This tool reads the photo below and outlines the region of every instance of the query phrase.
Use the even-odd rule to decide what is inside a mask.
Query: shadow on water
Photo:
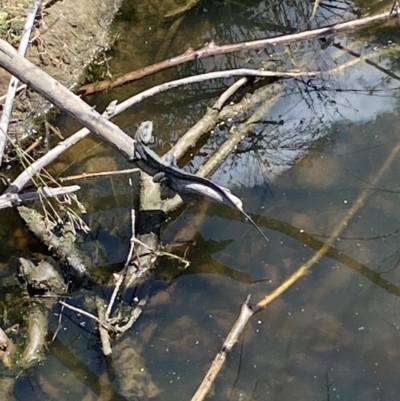
[[[267,86],[255,84],[252,111],[258,118],[252,131],[212,177],[243,199],[244,207],[267,234],[270,242],[266,246],[252,226],[233,210],[205,202],[179,210],[164,224],[161,241],[192,261],[188,270],[181,270],[171,261],[160,264],[152,279],[146,283],[150,299],[136,325],[114,344],[112,364],[102,356],[97,330],[90,319],[68,310],[55,343],[51,344],[46,362],[18,378],[13,395],[20,400],[86,400],[187,399],[193,394],[235,320],[241,304],[250,292],[255,303],[276,287],[319,249],[364,189],[370,190],[366,203],[351,220],[326,256],[304,277],[249,323],[239,345],[235,347],[214,387],[214,399],[308,400],[313,399],[398,400],[399,318],[400,275],[398,269],[400,258],[400,184],[398,180],[400,158],[396,159],[376,186],[369,184],[398,140],[400,78],[398,27],[392,24],[320,41],[310,41],[258,51],[231,54],[192,62],[90,99],[101,110],[114,98],[121,100],[161,82],[216,69],[244,67],[320,70],[336,69],[334,74],[274,82]],[[144,2],[126,1],[117,28],[121,31],[110,67],[114,76],[184,51],[190,46],[199,47],[211,39],[223,44],[287,33],[294,29],[305,29],[313,4],[301,1],[203,2],[184,15],[174,35],[164,42],[172,23],[161,18],[170,6],[169,2]],[[137,200],[138,186],[129,187],[126,175],[83,181],[80,196],[88,211],[87,221],[92,231],[82,244],[100,275],[108,276],[124,263],[130,244],[130,209]],[[140,121],[148,119],[155,121],[156,149],[160,154],[168,150],[233,80],[228,79],[202,83],[161,94],[117,117],[115,122],[132,135]],[[78,173],[127,168],[127,163],[91,137],[63,155],[52,167],[56,175],[66,176]],[[0,210],[1,221],[7,220],[8,231],[0,233],[7,240],[0,250],[2,265],[11,254],[35,246],[13,215]],[[363,9],[341,0],[323,3],[311,25],[320,26],[353,17]],[[228,137],[227,124],[221,124],[189,159],[187,169],[193,171]],[[145,370],[153,380],[144,382],[142,392],[132,393]],[[62,116],[59,122],[66,131],[73,132],[77,124]],[[134,353],[141,366],[132,367],[129,362]],[[12,298],[7,294],[0,297],[6,308]],[[56,330],[59,316],[53,316],[50,329]],[[78,294],[74,300],[78,306],[85,307]],[[111,290],[98,287],[95,291],[106,294]]]

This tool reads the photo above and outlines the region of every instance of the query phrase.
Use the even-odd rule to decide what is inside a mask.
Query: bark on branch
[[[0,40],[0,66],[26,84],[59,108],[65,111],[116,150],[127,158],[132,157],[134,149],[133,140],[117,126],[102,116],[85,102],[62,85],[42,70],[23,57],[9,44],[3,40]]]

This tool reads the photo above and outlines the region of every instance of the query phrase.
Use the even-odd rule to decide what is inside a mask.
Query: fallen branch
[[[103,118],[112,118],[145,99],[165,91],[170,90],[179,86],[211,79],[224,78],[235,76],[243,76],[243,75],[264,77],[268,76],[291,77],[307,75],[312,76],[319,74],[315,72],[299,73],[280,73],[264,71],[257,71],[249,69],[238,69],[227,71],[214,73],[202,74],[197,76],[181,79],[165,83],[146,90],[130,98],[119,104],[111,103],[107,109]],[[33,176],[57,157],[72,146],[87,136],[90,132],[87,128],[83,128],[66,140],[60,143],[41,158],[33,163],[14,180],[6,192],[11,193],[19,192]],[[130,141],[129,148],[133,148],[133,140],[129,137]],[[44,93],[40,93],[47,99],[53,101]],[[128,136],[123,132],[124,137]],[[0,66],[2,61],[0,56]],[[74,96],[71,92],[70,95]]]
[[[221,350],[214,359],[210,368],[192,399],[192,401],[199,401],[204,400],[214,382],[224,363],[227,355],[236,343],[246,324],[250,317],[264,308],[288,289],[302,277],[308,273],[311,268],[330,250],[332,245],[340,235],[350,220],[359,210],[364,204],[370,192],[370,188],[365,188],[344,217],[335,227],[331,236],[316,253],[284,282],[270,294],[266,296],[252,308],[249,302],[249,297],[242,307],[241,312],[237,320],[223,345]],[[384,174],[400,152],[400,142],[392,150],[390,154],[375,176],[370,181],[370,187],[374,187]]]
[[[120,290],[120,288],[125,278],[126,272],[133,257],[134,252],[135,248],[135,235],[136,237],[135,228],[136,215],[134,208],[131,211],[131,230],[130,247],[128,255],[122,271],[119,275],[113,292],[108,305],[107,309],[105,313],[104,318],[107,322],[111,314],[115,300]]]
[[[0,197],[0,209],[21,205],[23,203],[34,201],[42,198],[42,196],[49,197],[54,197],[71,193],[79,191],[80,187],[77,185],[73,185],[73,186],[53,188],[47,187],[40,188],[41,193],[37,192],[31,192],[19,195],[19,194],[8,193]]]
[[[27,85],[26,84],[22,84],[17,87],[16,92],[17,93],[27,88]],[[6,100],[7,96],[7,94],[3,94],[5,95],[0,96],[0,102],[1,102],[5,100]],[[2,107],[4,108],[4,104]]]
[[[17,52],[12,46],[3,40],[0,40],[0,66],[29,86],[56,106],[65,111],[95,134],[128,159],[133,156],[134,146],[132,139],[117,126],[106,119],[81,99],[42,70],[20,55]]]
[[[222,94],[214,105],[208,109],[205,115],[192,127],[186,132],[172,148],[170,151],[175,157],[178,160],[186,154],[190,148],[193,148],[202,135],[214,128],[219,120],[219,114],[227,102],[243,87],[248,83],[248,78],[241,78],[232,85]]]
[[[70,176],[66,177],[62,177],[58,178],[59,182],[73,181],[78,180],[91,178],[108,176],[112,175],[131,174],[140,170],[137,168],[131,168],[133,169],[128,169],[112,171],[107,171],[95,173],[84,173]]]
[[[281,45],[285,45],[299,41],[315,39],[324,37],[376,24],[397,16],[397,11],[385,12],[377,15],[349,21],[303,32],[276,37],[219,46],[213,42],[210,43],[198,50],[188,49],[185,53],[146,67],[128,73],[112,81],[102,81],[82,86],[79,90],[79,94],[88,95],[97,92],[107,90],[127,84],[166,69],[191,61],[221,54],[226,54],[244,50],[252,50]]]
[[[12,76],[8,88],[6,100],[3,109],[2,115],[0,121],[0,167],[1,165],[5,147],[7,139],[7,134],[9,122],[11,115],[13,103],[17,89],[19,81],[15,76]],[[18,50],[18,54],[24,56],[28,47],[30,35],[33,27],[35,18],[39,7],[42,0],[34,0],[31,5],[28,11],[27,17],[22,36]]]
[[[69,309],[86,316],[98,323],[99,325],[103,326],[106,330],[115,331],[115,328],[112,326],[103,321],[102,321],[94,315],[82,309],[73,306],[63,301],[59,301],[60,304],[68,308]]]

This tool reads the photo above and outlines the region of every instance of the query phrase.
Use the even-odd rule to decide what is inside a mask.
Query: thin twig
[[[132,259],[135,247],[135,224],[136,218],[134,209],[131,209],[131,230],[130,249],[124,267],[123,272],[119,274],[116,284],[105,314],[105,321],[108,321],[116,298],[118,294],[120,288],[124,280],[125,275],[124,273],[131,260]]]
[[[4,195],[0,197],[0,209],[21,205],[23,203],[34,201],[43,198],[43,196],[48,197],[54,197],[73,193],[78,191],[82,188],[77,185],[73,185],[73,186],[52,188],[46,187],[38,188],[38,191],[21,194],[13,194],[9,193]]]
[[[26,88],[27,88],[27,85],[26,84],[22,84],[17,87],[16,92],[17,93]],[[0,102],[4,101],[7,97],[7,94],[3,94],[5,95],[0,96]],[[4,105],[3,106],[4,108]]]
[[[132,168],[134,169],[129,169],[113,171],[109,171],[94,173],[84,173],[76,175],[74,175],[66,177],[61,177],[57,179],[62,183],[68,181],[74,181],[82,179],[86,179],[90,178],[108,176],[112,175],[131,174],[140,171],[140,169],[138,168]]]
[[[102,326],[107,330],[117,331],[114,327],[110,325],[105,322],[103,322],[98,318],[94,315],[79,308],[73,306],[63,301],[59,301],[60,304],[76,312],[86,316],[97,322],[98,324]]]
[[[55,340],[61,328],[61,326],[62,318],[65,307],[64,305],[61,305],[60,313],[59,313],[57,325],[55,332],[54,332],[51,341],[50,339],[50,343],[53,343]]]
[[[13,103],[17,89],[19,81],[16,77],[12,76],[9,85],[8,89],[7,96],[3,109],[2,115],[0,121],[0,165],[1,165],[5,147],[7,140],[7,134],[9,122],[11,115]],[[27,17],[22,36],[18,50],[18,53],[23,56],[25,55],[29,42],[30,35],[33,27],[37,11],[42,0],[34,0],[31,4],[28,12]]]
[[[101,323],[99,326],[99,332],[102,346],[103,354],[106,356],[112,355],[112,351],[110,337],[108,329],[106,329]],[[99,318],[101,322],[107,322],[108,320],[105,315],[105,307],[104,300],[98,296],[97,295],[95,301],[98,314]]]
[[[343,218],[335,227],[331,236],[314,255],[283,283],[270,294],[266,296],[252,308],[251,308],[247,299],[237,320],[223,345],[221,350],[214,359],[210,368],[196,392],[190,401],[203,401],[214,382],[226,359],[227,351],[231,349],[237,340],[250,317],[264,308],[288,289],[300,278],[304,276],[331,248],[334,242],[340,235],[350,220],[364,204],[370,192],[370,188],[365,188]],[[369,181],[371,188],[375,186],[400,152],[400,142],[392,150],[390,154],[374,177]]]
[[[222,54],[227,54],[239,51],[253,50],[281,45],[285,45],[296,42],[320,38],[341,32],[358,29],[385,21],[389,18],[397,16],[397,10],[390,12],[386,12],[373,16],[332,25],[303,32],[276,37],[224,45],[220,46],[212,42],[197,50],[189,49],[186,52],[174,57],[129,73],[112,81],[103,81],[85,85],[80,88],[79,93],[87,95],[95,92],[112,89],[140,79],[158,72],[190,61]]]

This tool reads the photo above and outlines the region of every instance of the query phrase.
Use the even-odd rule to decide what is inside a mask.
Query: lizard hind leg
[[[153,181],[154,183],[158,183],[168,185],[169,181],[168,177],[166,176],[165,172],[157,172],[153,177]]]
[[[162,200],[169,199],[173,197],[174,197],[176,192],[170,187],[170,181],[165,173],[166,172],[159,172],[153,176],[153,182],[161,184],[161,190],[160,194]]]

